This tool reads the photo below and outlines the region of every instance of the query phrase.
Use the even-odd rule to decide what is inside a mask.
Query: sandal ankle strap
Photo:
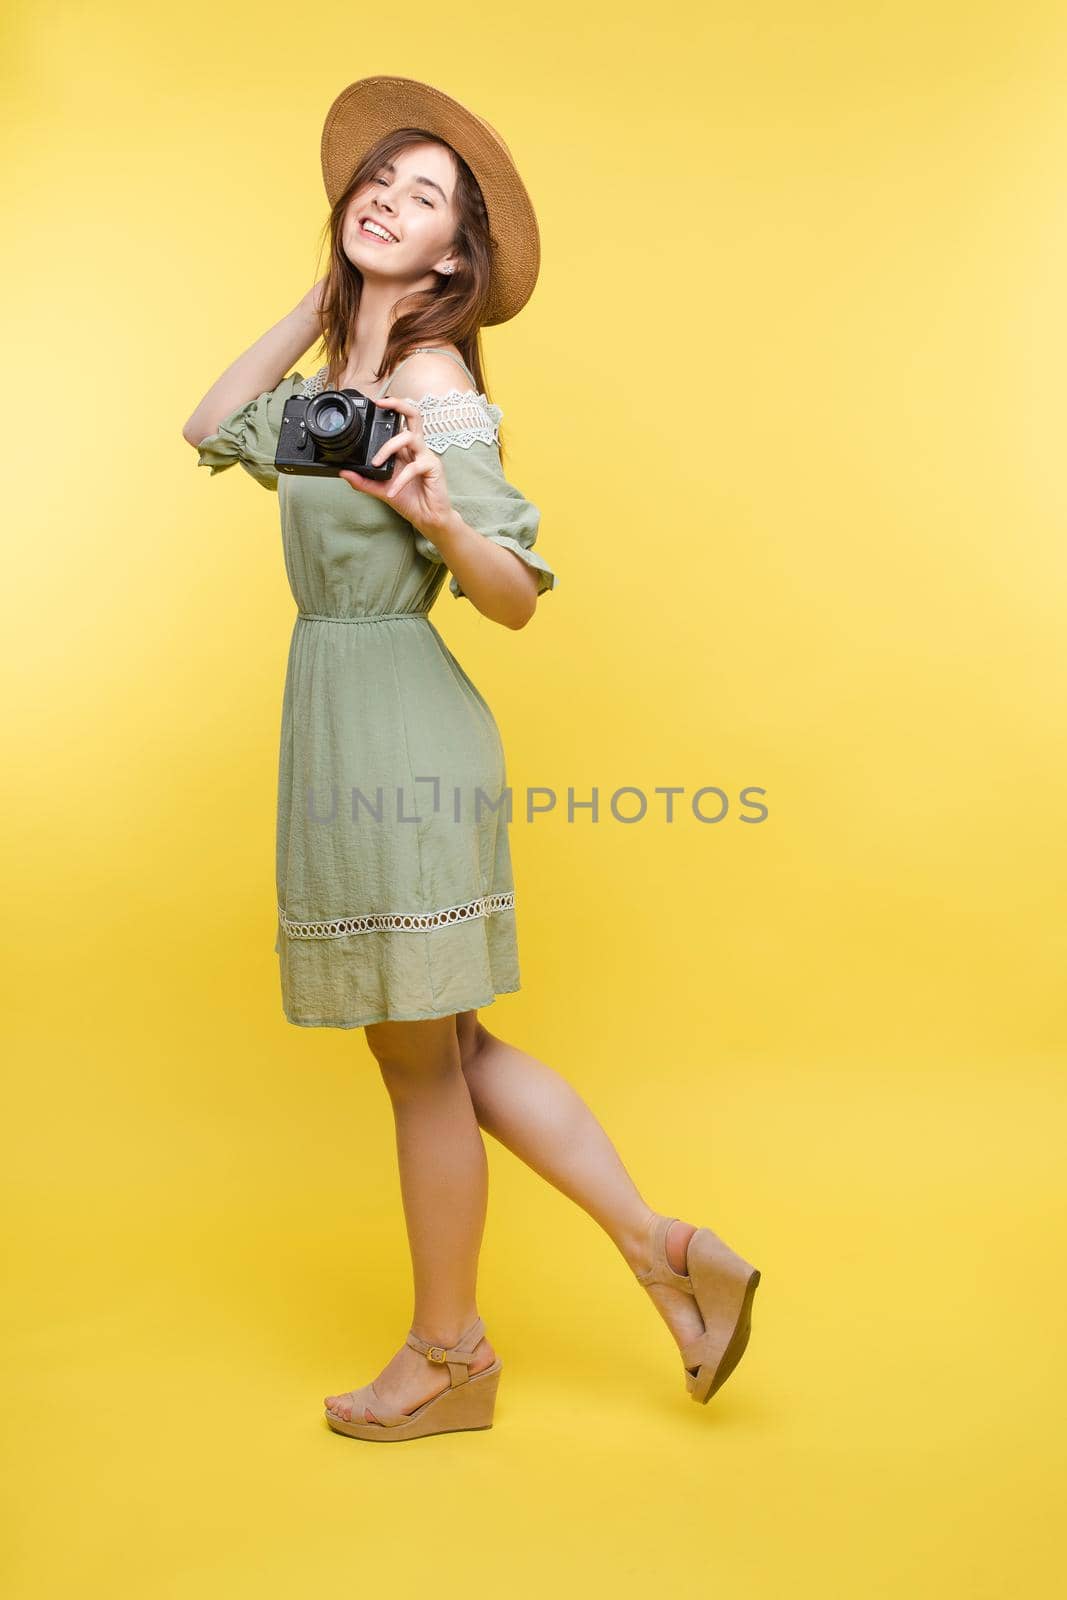
[[[422,1338],[411,1329],[405,1341],[409,1346],[423,1354],[434,1364],[448,1365],[452,1386],[468,1381],[470,1375],[469,1368],[476,1348],[485,1334],[485,1323],[480,1315],[475,1321],[461,1336],[454,1346],[448,1347],[435,1344]]]
[[[695,1295],[690,1275],[683,1273],[678,1273],[671,1267],[666,1254],[666,1237],[672,1223],[678,1219],[662,1214],[653,1214],[648,1225],[648,1232],[651,1237],[651,1264],[646,1270],[634,1273],[638,1282],[646,1286],[652,1283],[662,1283]]]

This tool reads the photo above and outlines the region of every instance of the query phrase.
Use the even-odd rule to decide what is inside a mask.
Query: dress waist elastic
[[[296,612],[299,619],[333,623],[350,624],[372,623],[387,620],[412,619],[428,619],[428,610],[407,610],[390,612],[348,616],[309,613],[302,611]]]

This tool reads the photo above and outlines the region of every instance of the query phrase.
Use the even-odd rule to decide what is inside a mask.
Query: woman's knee
[[[456,1031],[462,1066],[465,1073],[472,1069],[477,1063],[482,1048],[491,1035],[479,1019],[476,1010],[456,1014]]]
[[[461,1062],[455,1016],[416,1022],[385,1022],[368,1025],[363,1029],[368,1046],[376,1060],[387,1088],[401,1092],[409,1091],[459,1071]]]

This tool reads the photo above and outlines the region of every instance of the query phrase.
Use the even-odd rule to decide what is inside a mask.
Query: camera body
[[[353,469],[369,479],[382,480],[392,477],[396,457],[391,455],[382,465],[370,465],[378,449],[406,426],[406,418],[399,412],[377,406],[371,399],[356,389],[324,390],[311,397],[291,396],[284,405],[275,460],[277,472],[321,476],[337,476],[341,470]]]

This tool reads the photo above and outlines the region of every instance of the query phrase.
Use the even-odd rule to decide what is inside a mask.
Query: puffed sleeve
[[[285,403],[292,394],[300,392],[305,380],[299,372],[292,372],[274,390],[265,392],[236,410],[219,424],[217,432],[207,437],[198,446],[199,466],[208,466],[213,475],[238,463],[266,489],[277,491],[278,476],[274,463]]]
[[[454,391],[449,396],[426,395],[419,403],[428,446],[441,456],[451,503],[465,522],[490,541],[507,548],[538,574],[537,596],[558,585],[558,578],[546,560],[533,549],[540,523],[540,510],[504,477],[496,432],[503,412],[479,393]],[[415,532],[416,548],[431,562],[441,563],[442,557],[425,535]],[[457,599],[466,596],[453,574],[448,585]]]

